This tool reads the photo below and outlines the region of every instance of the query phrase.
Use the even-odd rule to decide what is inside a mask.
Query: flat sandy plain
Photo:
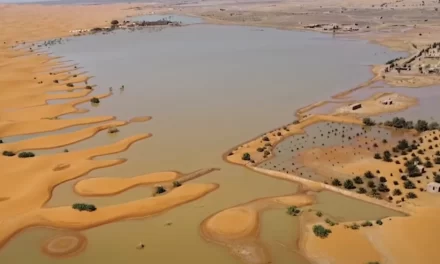
[[[155,12],[193,15],[203,17],[208,23],[246,25],[294,30],[306,30],[304,26],[311,24],[333,24],[359,27],[358,31],[334,32],[350,38],[362,38],[412,55],[440,40],[440,17],[438,11],[440,3],[409,0],[390,3],[376,1],[334,1],[317,2],[223,2],[207,1],[189,4],[126,4],[58,6],[42,5],[0,5],[0,94],[0,138],[40,133],[83,124],[97,125],[67,134],[40,136],[17,142],[0,144],[0,151],[18,152],[61,147],[89,138],[111,127],[129,125],[130,121],[118,121],[112,116],[104,116],[63,120],[56,118],[62,115],[82,111],[74,106],[90,100],[87,73],[79,74],[76,66],[40,51],[32,42],[69,36],[69,31],[108,25],[111,20]],[[384,224],[354,230],[348,227],[351,223],[342,223],[329,227],[333,231],[328,238],[323,239],[313,236],[312,227],[316,222],[326,226],[322,218],[316,217],[314,212],[304,212],[300,216],[302,232],[299,248],[310,261],[316,263],[366,263],[373,260],[382,263],[436,263],[436,237],[431,228],[440,220],[438,197],[419,190],[414,190],[418,197],[414,202],[390,203],[321,183],[303,179],[295,175],[258,168],[257,165],[275,156],[271,151],[267,155],[257,150],[269,142],[272,148],[289,136],[303,133],[306,127],[322,122],[362,124],[361,117],[402,110],[417,104],[417,99],[395,94],[377,94],[361,102],[365,105],[360,115],[341,107],[333,113],[318,115],[306,114],[310,110],[330,102],[314,102],[296,111],[298,122],[288,124],[242,144],[224,154],[224,160],[285,180],[295,181],[302,185],[302,192],[288,197],[267,197],[226,209],[207,218],[201,225],[201,234],[208,240],[228,247],[232,253],[247,263],[267,263],[271,256],[258,240],[259,224],[259,213],[270,207],[293,205],[299,207],[313,204],[315,194],[322,190],[335,191],[351,197],[386,206],[405,213],[410,216],[384,219]],[[3,169],[0,175],[0,247],[16,233],[30,226],[46,226],[81,230],[126,218],[150,216],[202,197],[219,188],[217,184],[198,184],[186,183],[178,188],[172,188],[172,181],[186,176],[179,172],[170,171],[117,179],[89,179],[79,182],[74,190],[81,195],[111,195],[141,184],[164,184],[170,188],[166,194],[101,208],[86,216],[68,206],[43,209],[44,204],[50,199],[53,188],[62,183],[82,176],[93,170],[119,164],[125,160],[93,160],[93,158],[123,151],[139,140],[146,140],[153,135],[146,133],[126,138],[114,144],[85,150],[24,159],[13,156],[0,156],[0,162]],[[374,76],[372,80],[341,94],[335,95],[333,99],[343,99],[353,92],[380,80],[390,85],[417,88],[440,83],[440,75],[422,73],[400,74],[386,72],[387,65],[377,65],[372,69]],[[372,167],[381,171],[391,183],[390,174],[398,175],[399,165],[371,159],[369,163],[335,156],[341,165],[340,172],[361,174]],[[58,240],[83,241],[82,236],[67,234],[64,239],[56,238],[44,247],[55,253]],[[426,150],[426,156],[434,156],[427,142],[435,140],[433,131],[419,135],[427,139],[418,147]],[[391,97],[399,103],[386,108],[377,101],[385,96]],[[216,170],[207,169],[187,175],[188,180]],[[64,104],[50,105],[46,101],[56,99],[71,99]],[[79,245],[67,246],[66,255],[74,254],[70,248],[84,249],[79,241]],[[242,160],[243,153],[250,153],[254,163]],[[242,255],[241,247],[254,254]],[[321,27],[307,30],[324,31]],[[20,50],[11,47],[22,44]],[[136,121],[148,121],[148,118],[140,118]],[[350,240],[350,251],[345,245]],[[98,97],[106,97],[112,94],[103,94]],[[365,153],[369,158],[374,153]],[[54,91],[67,93],[48,93]]]

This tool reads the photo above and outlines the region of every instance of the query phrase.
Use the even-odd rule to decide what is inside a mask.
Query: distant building
[[[352,106],[352,110],[356,110],[361,108],[362,106],[360,103],[358,104],[356,104]]]
[[[428,182],[427,188],[427,192],[433,193],[437,193],[440,192],[440,183],[434,182],[430,182],[429,184]]]

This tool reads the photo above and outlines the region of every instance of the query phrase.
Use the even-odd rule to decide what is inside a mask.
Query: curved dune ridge
[[[54,257],[69,257],[80,253],[86,248],[87,244],[87,238],[83,235],[77,232],[69,232],[71,233],[56,236],[51,238],[47,241],[45,243],[42,247],[42,252],[49,256]]]
[[[300,207],[310,205],[314,203],[314,196],[305,194],[294,194],[296,195],[263,198],[252,201],[245,204],[226,209],[215,214],[209,217],[202,222],[200,227],[202,236],[207,240],[217,243],[228,248],[231,254],[246,263],[255,264],[270,263],[270,254],[262,241],[259,240],[259,230],[264,227],[260,227],[260,219],[259,215],[265,210],[282,206],[296,206]]]

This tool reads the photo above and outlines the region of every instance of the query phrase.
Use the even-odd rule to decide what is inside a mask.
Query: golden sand
[[[67,229],[82,230],[98,226],[115,221],[124,219],[151,216],[165,211],[177,206],[197,199],[217,189],[219,185],[213,184],[187,184],[175,189],[164,195],[137,200],[125,203],[108,206],[100,208],[93,212],[82,212],[73,209],[69,206],[50,208],[41,208],[29,211],[25,214],[17,215],[13,218],[4,218],[0,227],[0,245],[2,245],[11,237],[16,233],[26,228],[33,226],[48,226]]]
[[[107,177],[93,178],[86,179],[79,182],[75,185],[75,192],[81,195],[86,196],[91,196],[112,195],[120,193],[128,189],[141,185],[149,185],[171,181],[176,179],[179,177],[179,173],[175,172],[158,172],[156,173],[147,174],[128,178],[111,178]]]
[[[19,151],[55,148],[72,144],[94,136],[101,131],[113,127],[122,126],[132,122],[144,122],[151,118],[146,116],[134,118],[129,121],[112,121],[114,116],[105,116],[69,119],[58,119],[61,115],[84,112],[77,105],[90,101],[90,94],[95,87],[88,85],[89,76],[76,65],[43,51],[28,41],[43,40],[71,35],[70,30],[91,28],[97,26],[107,26],[112,19],[121,19],[128,15],[136,15],[148,12],[148,4],[141,12],[129,4],[53,6],[31,5],[2,5],[0,7],[0,73],[0,137],[4,142],[0,147],[0,152],[9,151],[18,154]],[[51,198],[53,189],[61,183],[78,178],[96,169],[121,164],[124,159],[106,160],[96,160],[92,158],[126,151],[132,143],[151,137],[148,132],[128,137],[112,144],[74,151],[26,158],[0,156],[0,165],[3,169],[0,174],[0,248],[16,233],[31,226],[42,226],[81,230],[127,218],[152,216],[182,204],[200,198],[219,187],[215,184],[186,184],[163,195],[100,208],[93,212],[79,212],[69,205],[52,208],[43,208],[44,204]],[[42,249],[51,256],[68,256],[81,252],[85,245],[85,240],[77,234],[71,234],[50,240]],[[145,180],[145,176],[131,179],[118,179],[110,185],[108,179],[89,179],[83,191],[89,195],[91,189],[98,193],[120,192]],[[106,122],[110,122],[87,127],[73,132],[34,137],[19,141],[14,141],[8,137],[53,131],[74,126]],[[174,179],[178,174],[172,172],[153,175],[153,181]],[[187,181],[214,170],[208,169],[187,176]],[[47,104],[49,100],[66,99],[63,103]],[[92,96],[102,99],[112,94],[106,94]],[[104,189],[96,188],[103,180],[105,184]],[[12,49],[16,44],[25,44],[19,49]]]

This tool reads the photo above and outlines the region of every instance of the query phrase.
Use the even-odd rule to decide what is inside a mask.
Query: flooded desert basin
[[[82,178],[105,176],[129,177],[156,171],[173,170],[188,172],[207,167],[217,167],[221,170],[195,180],[199,182],[213,182],[221,184],[218,190],[201,199],[148,219],[127,220],[84,231],[88,239],[88,248],[79,256],[63,259],[52,259],[40,253],[41,242],[59,231],[42,228],[33,228],[18,235],[0,251],[0,261],[7,263],[50,263],[54,262],[73,263],[140,263],[153,260],[162,263],[239,263],[227,251],[215,245],[206,243],[199,235],[199,224],[208,216],[223,209],[261,197],[294,193],[297,188],[296,184],[267,177],[238,166],[228,164],[222,160],[222,154],[230,148],[275,127],[292,121],[295,110],[310,103],[325,99],[338,92],[354,87],[370,78],[369,65],[383,62],[401,55],[376,45],[319,34],[230,26],[192,25],[155,31],[118,32],[114,34],[73,38],[65,44],[51,47],[51,51],[77,63],[95,77],[89,83],[97,84],[94,94],[106,93],[111,85],[114,95],[101,101],[99,107],[92,107],[87,103],[78,106],[91,110],[87,113],[67,115],[62,118],[70,118],[103,115],[113,115],[122,120],[145,115],[154,116],[151,121],[122,127],[116,136],[110,136],[104,131],[93,138],[68,147],[69,151],[112,143],[135,133],[151,132],[153,137],[135,144],[126,152],[102,158],[128,158],[127,162],[119,166],[95,171]],[[100,206],[128,201],[152,195],[150,188],[138,187],[114,197],[87,198],[76,195],[72,190],[76,180],[57,186],[47,206],[67,205],[83,201]],[[355,219],[369,212],[368,217],[373,219],[396,214],[392,211],[343,197],[336,199],[319,199],[319,208],[324,211],[329,200],[328,213],[342,218]],[[285,240],[296,241],[297,229],[282,225],[294,221],[277,219],[288,215],[276,213],[264,218],[263,229],[284,229]],[[286,249],[276,248],[276,263],[291,263],[293,253]],[[333,211],[331,203],[344,198],[347,211]],[[269,236],[263,234],[262,239],[271,249],[279,246]],[[38,155],[62,151],[64,148],[34,152]],[[59,133],[80,129],[76,127],[44,134]],[[145,250],[134,249],[139,242],[145,243]],[[21,136],[5,139],[11,141],[29,137]],[[307,263],[300,257],[296,257],[296,263]],[[125,85],[125,91],[119,91],[120,85]],[[60,99],[49,103],[63,103]],[[174,224],[165,226],[170,221]]]

